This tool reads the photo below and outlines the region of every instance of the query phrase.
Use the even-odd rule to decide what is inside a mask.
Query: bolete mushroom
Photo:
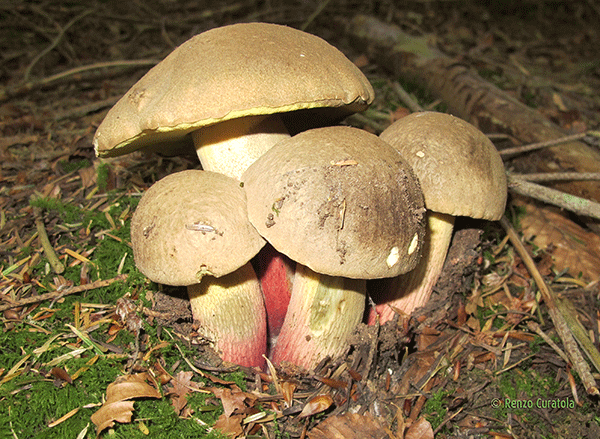
[[[366,279],[396,276],[413,268],[417,263],[424,238],[423,197],[417,180],[405,160],[391,147],[374,135],[356,128],[337,126],[309,130],[277,143],[247,169],[242,178],[247,197],[249,219],[259,232],[276,249],[297,262],[291,299],[284,323],[272,356],[274,362],[288,361],[310,369],[323,357],[341,355],[348,336],[360,321],[364,313]]]
[[[264,23],[241,23],[217,28],[198,34],[177,48],[143,77],[114,105],[96,131],[93,141],[97,156],[117,156],[143,147],[154,146],[166,150],[172,145],[187,140],[190,133],[203,168],[239,178],[247,166],[289,133],[281,118],[281,113],[313,109],[319,114],[313,120],[336,120],[367,107],[374,97],[372,86],[360,70],[337,49],[319,37],[286,26]],[[298,120],[299,114],[295,113],[292,119]]]
[[[189,170],[169,175],[152,185],[143,196],[133,215],[131,226],[131,237],[135,262],[138,269],[152,281],[168,285],[187,286],[193,317],[200,325],[199,333],[213,341],[223,360],[247,366],[262,366],[266,349],[266,317],[260,285],[249,261],[266,242],[248,221],[245,195],[237,180],[211,171]]]
[[[361,71],[337,49],[319,37],[286,26],[264,23],[242,23],[212,29],[195,36],[177,48],[139,80],[112,108],[96,131],[93,142],[97,156],[105,157],[116,156],[142,148],[169,152],[176,146],[193,143],[203,169],[222,173],[238,179],[249,165],[278,141],[290,136],[288,129],[294,131],[330,121],[335,122],[354,112],[364,110],[374,99],[373,88]],[[266,300],[277,293],[265,288],[270,284],[277,290],[287,286],[263,279]],[[275,268],[281,261],[275,257],[263,263]],[[270,271],[273,279],[285,279],[285,273]]]
[[[381,133],[380,138],[396,149],[408,161],[418,178],[424,195],[427,212],[427,229],[422,259],[414,270],[394,280],[396,284],[376,308],[381,323],[391,320],[394,315],[394,308],[410,315],[415,309],[424,305],[428,300],[442,269],[450,242],[456,216],[466,216],[479,219],[499,220],[504,212],[507,198],[507,182],[503,163],[493,143],[478,129],[464,120],[447,114],[435,112],[423,112],[411,114],[395,122]],[[372,311],[369,321],[373,322],[376,316]]]

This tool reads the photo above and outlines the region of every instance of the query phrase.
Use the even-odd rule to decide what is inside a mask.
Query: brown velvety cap
[[[420,257],[424,233],[424,214],[423,197],[417,181],[409,166],[395,150],[373,134],[351,127],[337,126],[310,130],[279,142],[247,169],[242,177],[248,200],[248,212],[250,220],[261,234],[280,252],[319,273],[335,276],[365,279],[395,276],[413,269]]]
[[[434,112],[422,112],[409,115],[395,122],[381,133],[380,137],[399,151],[412,167],[421,184],[427,209],[446,214],[492,220],[499,220],[504,213],[507,196],[507,181],[503,162],[494,145],[480,130],[463,120],[447,114]]]
[[[337,49],[319,37],[285,26],[263,23],[244,23],[216,28],[195,36],[177,48],[143,77],[115,104],[97,130],[93,142],[98,156],[114,156],[127,153],[150,144],[176,142],[193,130],[222,121],[250,115],[264,115],[312,108],[335,107],[344,116],[353,112],[364,110],[373,100],[374,94],[372,87],[362,72]]]
[[[246,197],[238,181],[224,175],[207,171],[189,170],[169,175],[152,185],[143,196],[133,216],[131,226],[131,237],[135,262],[139,270],[151,280],[162,284],[183,286],[198,283],[203,275],[221,276],[232,272],[245,264],[261,249],[265,242],[248,220],[246,206]]]

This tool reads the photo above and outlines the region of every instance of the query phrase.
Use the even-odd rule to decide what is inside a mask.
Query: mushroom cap
[[[420,112],[411,114],[395,122],[381,133],[380,138],[396,148],[412,167],[420,182],[425,199],[425,205],[428,210],[455,216],[465,216],[489,220],[499,220],[504,213],[507,196],[507,181],[503,162],[493,143],[478,129],[466,121],[444,113],[432,112]]]
[[[372,86],[360,70],[337,49],[319,37],[286,26],[263,23],[243,23],[216,28],[197,35],[185,42],[149,71],[114,105],[96,131],[93,141],[97,156],[118,156],[155,143],[180,143],[186,134],[199,128],[227,120],[252,115],[264,115],[306,109],[330,107],[337,119],[364,109],[372,102],[374,95]]]
[[[337,126],[309,130],[279,142],[248,168],[242,177],[248,200],[248,214],[253,225],[277,250],[316,272],[332,276],[365,279],[395,276],[413,269],[419,259],[425,231],[423,197],[417,180],[406,161],[391,147],[371,133],[351,127]]]
[[[131,224],[131,237],[135,262],[139,270],[151,280],[163,284],[179,286],[197,284],[205,274],[218,277],[232,272],[244,265],[261,249],[265,242],[248,220],[245,194],[237,180],[214,172],[195,170],[187,170],[169,175],[152,185],[143,196],[134,213]]]

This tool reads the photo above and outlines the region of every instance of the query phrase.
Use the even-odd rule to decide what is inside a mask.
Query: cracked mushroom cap
[[[373,100],[374,94],[372,86],[360,70],[337,49],[319,37],[286,26],[263,23],[243,23],[216,28],[197,35],[177,48],[143,77],[117,102],[97,129],[93,142],[97,156],[118,156],[152,144],[181,142],[185,135],[201,127],[236,118],[253,115],[264,115],[308,109],[328,108],[335,118],[341,118],[351,113],[364,110]]]
[[[143,196],[133,216],[131,226],[131,237],[135,262],[138,269],[152,281],[168,285],[183,286],[199,283],[203,275],[211,275],[218,277],[231,273],[245,264],[261,249],[265,242],[248,220],[246,206],[246,195],[237,180],[214,172],[195,170],[188,170],[169,175],[152,185]]]
[[[380,134],[380,138],[398,150],[409,163],[419,179],[424,196],[426,209],[455,216],[465,216],[489,220],[499,220],[504,213],[507,196],[507,181],[503,162],[494,145],[480,130],[462,119],[443,113],[433,112],[420,112],[411,114],[395,122]]]
[[[391,147],[374,135],[355,128],[339,126],[309,130],[279,142],[247,169],[242,178],[247,195],[249,218],[261,235],[282,253],[317,272],[327,275],[363,279],[395,276],[413,269],[420,257],[424,233],[424,214],[423,197],[417,180],[406,161]]]

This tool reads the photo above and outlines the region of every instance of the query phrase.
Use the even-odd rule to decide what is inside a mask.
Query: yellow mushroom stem
[[[266,352],[266,317],[262,294],[258,280],[251,265],[248,263],[237,270],[220,278],[204,277],[201,282],[187,287],[194,319],[200,324],[199,333],[214,343],[214,347],[224,361],[250,367],[262,367],[265,361],[263,356]]]
[[[282,139],[291,137],[289,133],[278,114],[272,115],[246,116],[217,123],[192,132],[192,138],[199,158],[204,170],[218,172],[240,180],[243,173],[252,163]]]
[[[381,325],[394,317],[396,309],[410,315],[416,309],[426,304],[439,277],[443,267],[453,232],[455,217],[451,215],[427,211],[427,229],[423,249],[422,257],[414,270],[392,279],[389,284],[390,293],[386,293],[387,297],[391,297],[387,302],[375,306]],[[374,323],[375,316],[372,312],[368,323]]]
[[[366,293],[366,281],[318,274],[307,267],[297,263],[291,297],[284,323],[273,352],[272,359],[275,364],[285,361],[310,369],[327,356],[335,357],[341,355],[346,347],[347,338],[354,330],[363,317]]]

